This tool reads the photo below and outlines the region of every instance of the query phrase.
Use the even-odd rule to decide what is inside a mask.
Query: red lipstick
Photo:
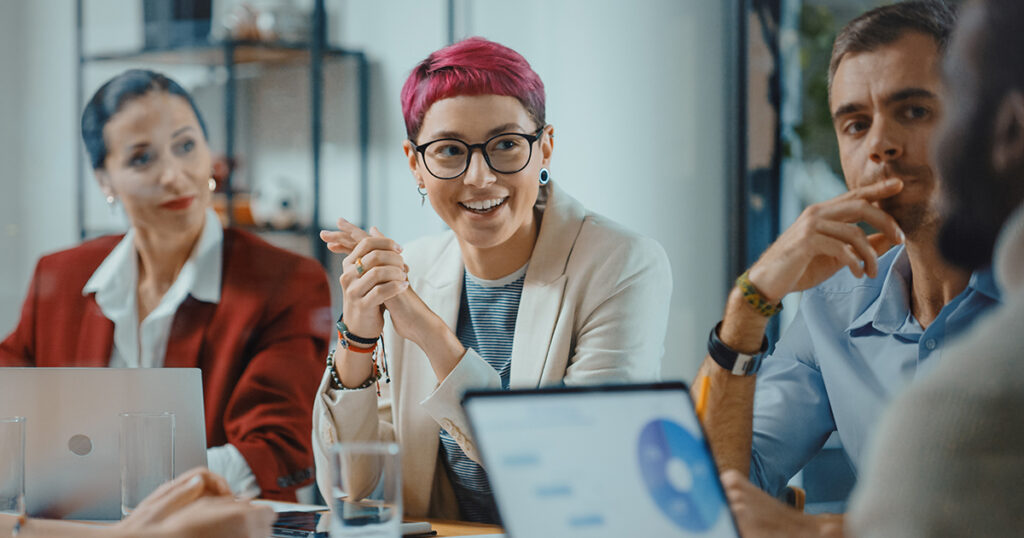
[[[171,210],[182,210],[187,208],[191,205],[195,198],[194,196],[187,196],[165,202],[159,205],[163,208]]]

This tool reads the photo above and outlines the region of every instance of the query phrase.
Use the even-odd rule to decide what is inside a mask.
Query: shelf
[[[250,112],[236,110],[239,77],[238,64],[261,66],[303,65],[309,68],[309,146],[311,151],[313,207],[310,222],[320,223],[321,168],[321,149],[323,138],[323,122],[324,62],[349,58],[354,62],[358,112],[353,118],[361,168],[359,176],[360,198],[360,220],[367,220],[368,209],[369,113],[369,59],[363,51],[331,46],[327,43],[327,29],[326,0],[314,0],[309,41],[275,41],[219,40],[194,42],[175,46],[152,46],[136,50],[98,54],[84,53],[83,0],[76,0],[76,44],[79,60],[76,80],[79,111],[85,107],[84,71],[90,64],[121,63],[206,66],[212,68],[224,68],[223,89],[223,152],[230,156],[236,155],[236,115]],[[319,229],[309,226],[296,226],[284,229],[254,226],[250,209],[239,193],[231,192],[231,174],[224,180],[225,192],[222,213],[229,215],[231,224],[282,243],[291,243],[304,254],[319,259],[326,267],[330,260],[325,244],[318,237]],[[95,233],[86,227],[85,170],[80,166],[76,177],[77,193],[77,219],[80,236],[84,239]],[[83,146],[78,144],[79,161],[84,163]],[[154,39],[158,43],[167,41]]]
[[[215,66],[224,65],[227,51],[233,49],[233,60],[235,64],[284,64],[309,63],[311,55],[310,43],[287,42],[232,41],[223,41],[204,44],[114,53],[84,55],[80,58],[82,63],[100,62],[142,62],[156,64],[191,65],[202,65]],[[322,52],[324,58],[362,57],[364,52],[337,47],[325,47]]]

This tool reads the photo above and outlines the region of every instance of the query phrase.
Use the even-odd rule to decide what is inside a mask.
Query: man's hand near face
[[[761,295],[770,301],[779,302],[786,294],[816,286],[846,266],[857,277],[876,277],[878,272],[877,257],[903,240],[903,234],[894,218],[879,208],[879,202],[899,193],[904,185],[897,178],[854,189],[835,198],[808,207],[749,270],[749,279]],[[732,469],[747,472],[750,466],[753,401],[755,376],[737,376],[719,366],[708,356],[697,375],[710,378],[711,388],[703,421],[720,470]],[[768,319],[750,306],[737,287],[730,294],[718,336],[730,349],[754,355],[760,349]],[[858,225],[862,221],[880,232],[868,236]]]
[[[804,290],[820,284],[845,266],[856,276],[874,278],[877,274],[877,256],[903,241],[903,234],[894,218],[878,207],[878,202],[898,194],[904,185],[899,179],[890,179],[850,191],[833,199],[808,207],[751,268],[749,274],[750,281],[766,299],[777,302],[790,292]],[[855,224],[865,222],[881,232],[869,236]]]

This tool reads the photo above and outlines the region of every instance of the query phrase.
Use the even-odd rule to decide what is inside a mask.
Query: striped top
[[[498,280],[482,280],[465,271],[458,324],[456,334],[461,344],[468,349],[473,349],[499,373],[503,390],[509,388],[512,346],[517,314],[527,266],[523,267],[511,274]],[[462,520],[491,523],[498,523],[498,514],[486,474],[482,467],[467,457],[447,431],[441,429],[440,436],[441,446],[448,473],[451,479],[459,505]]]

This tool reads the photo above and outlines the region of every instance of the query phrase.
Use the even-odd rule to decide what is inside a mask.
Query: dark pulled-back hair
[[[103,135],[103,129],[112,117],[127,103],[154,91],[161,91],[184,98],[192,108],[205,138],[207,131],[203,119],[190,94],[176,82],[160,73],[142,69],[132,69],[119,74],[102,85],[92,97],[83,110],[81,124],[83,141],[94,169],[102,169],[108,152]]]
[[[869,52],[898,40],[907,32],[914,31],[930,36],[935,40],[940,52],[945,50],[951,37],[956,21],[956,9],[942,0],[910,0],[875,8],[855,18],[840,30],[834,42],[828,73],[828,84],[830,91],[834,76],[843,57],[850,53]]]

